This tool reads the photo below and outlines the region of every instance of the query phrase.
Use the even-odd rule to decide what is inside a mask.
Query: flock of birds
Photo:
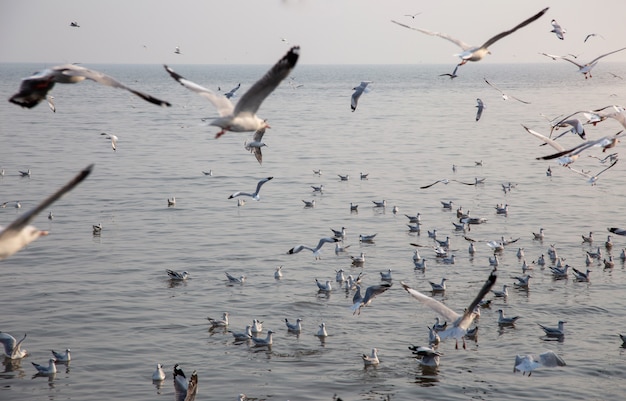
[[[165,71],[179,84],[205,98],[217,109],[219,116],[209,124],[220,128],[216,139],[228,132],[254,132],[252,140],[245,143],[245,147],[262,164],[263,135],[271,125],[257,114],[262,103],[290,74],[299,60],[300,48],[294,45],[269,71],[248,89],[234,105],[231,100],[242,84],[225,93],[218,94],[185,78],[165,64]],[[490,307],[491,301],[484,298],[491,293],[495,299],[508,298],[510,285],[504,284],[501,291],[493,289],[498,277],[499,256],[514,240],[505,240],[484,242],[494,251],[488,262],[493,269],[476,295],[463,311],[455,311],[435,298],[437,294],[446,292],[446,277],[439,283],[431,282],[431,297],[401,281],[402,287],[410,296],[442,317],[446,322],[437,321],[429,330],[428,346],[412,346],[408,347],[423,367],[438,367],[444,354],[438,350],[439,343],[449,338],[466,348],[466,339],[475,339],[477,334],[476,322],[482,309]],[[586,151],[598,148],[605,152],[618,144],[621,132],[592,140],[587,140],[584,125],[594,125],[611,118],[626,128],[626,110],[620,106],[612,106],[574,112],[567,116],[550,120],[551,132],[546,136],[524,126],[528,133],[553,148],[556,152],[537,159],[558,161],[560,165],[587,177],[590,183],[596,184],[598,176],[617,164],[617,154],[598,160],[609,165],[593,175],[572,169],[571,165]],[[169,102],[129,87],[106,74],[73,64],[68,64],[50,68],[23,79],[18,91],[9,98],[10,102],[25,108],[33,108],[45,99],[53,106],[49,93],[56,83],[77,83],[88,79],[104,85],[126,90],[146,101],[162,107],[172,106]],[[64,186],[0,231],[0,260],[10,257],[38,238],[49,233],[29,225],[34,218],[82,182],[94,170],[91,164]],[[336,286],[354,292],[350,309],[356,315],[392,287],[392,271],[380,271],[381,283],[364,287],[360,276],[345,278],[343,270],[337,271],[336,284],[331,280],[314,280],[320,292],[334,291]],[[460,61],[449,78],[457,77],[458,69],[469,61],[480,62],[489,52],[489,46],[541,18],[549,9],[545,8],[509,30],[497,34],[479,46],[471,46],[446,34],[413,27],[393,20],[397,25],[448,40],[461,48]],[[224,329],[231,333],[236,341],[248,342],[259,347],[272,347],[274,331],[268,329],[266,337],[257,336],[262,330],[262,323],[256,319],[241,332],[229,331],[228,312],[224,312],[221,319],[208,318],[211,329]],[[536,355],[516,355],[513,372],[519,371],[529,375],[538,367],[565,367],[565,361],[553,351]],[[325,244],[335,244],[336,255],[344,254],[349,246],[344,244],[347,230],[343,227],[331,236],[320,238],[315,246],[300,244],[288,250],[288,255],[307,250],[318,260]],[[195,370],[188,380],[178,363],[172,371],[178,400],[194,401],[198,389],[198,376]],[[576,281],[589,281],[591,270],[582,271],[569,266],[557,253],[553,245],[547,251],[554,266],[548,268],[556,279],[567,277],[571,267]],[[450,237],[441,240],[434,231],[428,235],[434,245],[411,244],[434,249],[437,260],[445,264],[455,264],[455,255],[451,253]],[[0,332],[6,358],[21,359],[29,354],[21,347],[26,335],[18,341],[8,333]],[[68,363],[71,358],[69,348],[63,353],[54,352],[47,365],[32,363],[39,374],[52,375],[56,373],[56,363]],[[592,77],[591,71],[603,57],[625,50],[624,47],[599,56],[587,63],[581,64],[566,56],[543,55],[575,64],[586,79]],[[512,287],[528,290],[535,266],[526,263],[522,248],[518,248],[518,259],[523,262],[522,274],[514,277],[517,281]],[[465,232],[470,226],[484,223],[487,219],[471,217],[459,208],[454,230]],[[268,177],[259,180],[254,192],[235,191],[229,198],[246,197],[259,201],[261,188],[274,178]],[[350,108],[355,112],[361,96],[369,91],[372,81],[361,81],[352,94]],[[547,337],[562,339],[565,335],[563,320],[559,320],[556,327],[539,325]],[[585,142],[568,149],[556,140],[571,131]],[[498,326],[515,326],[519,316],[505,316],[504,309],[498,309]],[[380,364],[377,347],[361,356],[366,367]],[[299,317],[292,323],[285,317],[286,329],[291,332],[301,332],[304,319]],[[172,281],[186,281],[190,275],[187,271],[179,272],[167,269],[166,273]],[[420,213],[409,217],[409,231],[420,233]],[[485,78],[485,83],[501,93],[503,100],[513,99],[525,104],[530,103],[508,94]],[[230,284],[242,285],[247,280],[245,275],[234,276],[225,271],[226,278]],[[564,40],[566,31],[553,18],[552,31],[560,40]],[[425,260],[416,249],[413,260],[416,270],[425,270]],[[587,252],[589,265],[603,258],[599,246],[596,252]],[[362,267],[365,263],[365,252],[351,257],[353,266]],[[152,379],[165,380],[162,364],[157,364]],[[375,242],[376,234],[360,234],[359,243]],[[101,133],[111,142],[112,150],[116,150],[118,138],[113,134]],[[487,106],[478,98],[476,120],[477,122]],[[322,322],[316,335],[321,338],[328,336],[326,323]],[[616,235],[626,235],[626,229],[610,226],[609,231]],[[496,205],[496,214],[508,214],[508,205]],[[467,237],[470,255],[475,252],[475,240]],[[373,207],[387,208],[386,200],[373,201]],[[283,273],[280,265],[274,273],[274,279],[281,280]],[[452,210],[453,202],[442,202],[442,210]],[[545,235],[542,228],[533,238],[542,242]],[[427,189],[438,183],[449,184],[446,178],[420,188]],[[484,180],[477,177],[474,183],[458,182],[467,185],[482,185]],[[604,268],[611,268],[612,256],[603,260]],[[564,127],[567,131],[553,138],[551,133]],[[583,243],[593,244],[591,232],[587,237],[583,235]],[[99,235],[103,227],[93,225],[94,235]],[[306,207],[315,207],[315,201],[303,201]],[[177,200],[168,198],[168,206],[175,206]],[[323,192],[323,186],[313,187],[314,192]],[[609,236],[605,245],[609,251],[612,246]],[[546,263],[543,254],[536,264]],[[350,204],[350,212],[356,211],[358,206]],[[589,33],[585,41],[599,35]],[[349,176],[339,175],[340,180],[348,180]],[[583,115],[587,120],[581,121],[576,115]],[[626,253],[622,250],[622,261],[626,260]],[[414,19],[420,13],[407,15]],[[72,22],[71,27],[79,27],[78,23]],[[30,170],[20,174],[30,176]],[[174,53],[181,54],[178,46]]]

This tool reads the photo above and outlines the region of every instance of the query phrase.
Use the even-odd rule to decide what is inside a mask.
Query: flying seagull
[[[617,164],[618,160],[615,160],[612,164],[593,175],[590,174],[585,172],[574,169],[570,166],[567,166],[570,170],[587,178],[588,179],[588,183],[592,185],[596,185],[599,175],[608,170]]]
[[[244,145],[245,149],[253,153],[257,161],[262,165],[262,156],[261,147],[267,146],[263,141],[262,143],[262,138],[265,132],[266,128],[264,127],[254,132],[253,140],[249,142],[245,142]]]
[[[126,86],[112,77],[97,71],[76,65],[72,64],[67,64],[40,71],[22,80],[19,91],[10,97],[10,102],[25,108],[32,108],[45,99],[48,92],[54,87],[55,83],[61,83],[66,84],[77,83],[88,79],[104,85],[127,90],[134,94],[151,103],[161,106],[172,106],[169,102],[158,99],[152,96],[130,88]]]
[[[52,204],[84,180],[91,172],[93,168],[93,163],[83,170],[66,184],[39,204],[34,208],[23,214],[4,229],[0,228],[0,260],[4,259],[16,253],[31,242],[44,235],[48,235],[47,231],[38,230],[36,227],[29,225],[36,216],[44,210],[48,209]]]
[[[513,33],[519,29],[533,22],[545,14],[549,8],[549,6],[531,17],[525,20],[513,28],[509,30],[502,32],[486,41],[485,43],[480,46],[472,46],[458,39],[452,37],[444,33],[429,31],[424,29],[414,28],[392,20],[395,23],[406,28],[415,30],[422,33],[433,36],[438,36],[452,42],[461,48],[463,51],[457,55],[462,59],[459,65],[463,65],[468,61],[480,61],[486,55],[490,53],[488,48],[497,41]]]
[[[251,197],[255,200],[259,201],[260,199],[259,193],[262,186],[267,182],[273,179],[273,177],[266,177],[268,178],[261,179],[257,184],[257,185],[256,189],[254,193],[248,193],[239,191],[234,193],[230,195],[228,199],[231,199],[235,197],[242,196],[247,196]]]
[[[507,100],[510,98],[511,98],[525,104],[530,104],[530,102],[525,101],[513,96],[509,95],[508,95],[495,85],[491,83],[490,83],[485,77],[484,80],[487,84],[501,93],[503,100]]]
[[[403,282],[400,283],[406,291],[413,297],[427,306],[442,316],[445,320],[453,323],[444,330],[438,333],[442,340],[449,337],[455,338],[457,342],[456,348],[458,348],[458,339],[463,339],[463,348],[465,348],[465,335],[469,327],[475,319],[476,315],[474,311],[483,298],[488,294],[495,283],[497,277],[494,269],[474,299],[462,314],[457,313],[442,303],[411,288]]]
[[[538,356],[530,354],[524,356],[520,355],[516,355],[513,373],[520,371],[524,374],[528,372],[529,377],[535,369],[542,366],[547,367],[565,366],[566,364],[564,360],[557,354],[551,351],[546,352],[538,355]]]
[[[364,93],[366,93],[370,90],[366,87],[372,82],[370,81],[362,81],[359,86],[353,88],[354,92],[355,91],[352,95],[351,100],[351,109],[353,113],[356,110],[359,98]]]
[[[366,289],[364,297],[361,294],[361,286],[357,285],[357,290],[353,298],[353,305],[351,308],[353,311],[353,315],[358,312],[359,316],[362,307],[370,305],[373,300],[377,295],[381,294],[391,288],[392,284],[390,283],[382,283],[384,284],[370,286]]]
[[[217,109],[220,117],[213,120],[210,124],[222,128],[216,135],[217,139],[227,131],[240,132],[256,131],[262,128],[270,128],[266,121],[258,117],[256,113],[264,100],[287,77],[298,61],[300,50],[300,46],[294,46],[260,79],[245,93],[241,97],[237,104],[233,105],[231,101],[224,96],[219,96],[208,89],[192,82],[179,75],[166,65],[164,66],[170,76],[182,85],[204,97],[212,103]]]
[[[480,98],[477,98],[477,105],[474,107],[477,107],[476,121],[480,121],[479,120],[481,117],[483,111],[486,107],[483,102]]]
[[[626,46],[617,50],[612,51],[599,56],[587,63],[583,64],[578,63],[566,57],[558,57],[575,65],[579,68],[579,72],[584,75],[585,79],[592,78],[591,71],[597,64],[600,59],[614,53],[619,52],[626,49]]]
[[[238,85],[234,88],[232,89],[228,92],[224,94],[225,97],[229,99],[233,97],[238,89],[240,88],[241,84],[242,83],[238,83]]]
[[[550,32],[555,33],[558,39],[563,40],[564,40],[564,35],[567,31],[561,27],[555,19],[552,19],[551,24],[553,28]]]
[[[321,247],[326,243],[334,243],[340,241],[334,237],[324,237],[319,240],[317,247],[313,248],[303,245],[299,245],[290,249],[287,253],[292,254],[298,253],[304,249],[310,250],[313,254],[316,259],[320,259],[320,255],[319,255]]]

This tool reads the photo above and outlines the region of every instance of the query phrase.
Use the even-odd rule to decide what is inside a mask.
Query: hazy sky
[[[456,63],[457,46],[438,37],[432,37],[391,24],[391,19],[429,30],[444,32],[473,45],[479,45],[496,34],[509,29],[547,6],[551,9],[540,19],[491,46],[492,54],[480,62],[552,62],[537,52],[564,55],[568,53],[580,54],[580,61],[587,62],[601,54],[626,46],[626,0],[599,0],[595,1],[569,0],[542,1],[532,0],[444,0],[430,1],[390,0],[150,0],[0,0],[0,62],[35,62],[51,65],[70,62],[93,63],[273,64],[293,43],[301,46],[301,64],[391,64]],[[563,42],[550,32],[553,17],[568,31]],[[607,61],[626,61],[626,51],[608,57]],[[589,32],[602,34],[582,43]],[[182,55],[174,55],[175,46],[180,46]],[[71,21],[77,21],[81,28],[69,27]],[[419,13],[414,19],[404,15]]]

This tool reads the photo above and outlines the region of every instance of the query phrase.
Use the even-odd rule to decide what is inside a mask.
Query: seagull
[[[171,77],[187,88],[206,98],[217,108],[220,117],[212,121],[210,125],[217,126],[222,129],[216,135],[217,139],[227,131],[239,132],[256,131],[264,127],[269,128],[267,122],[255,114],[267,96],[287,77],[298,61],[300,50],[299,45],[290,49],[285,56],[278,61],[269,71],[242,95],[236,106],[227,98],[223,96],[218,96],[208,89],[189,81],[175,72],[166,65],[164,67]]]
[[[285,321],[288,331],[293,332],[300,333],[302,329],[302,324],[300,323],[304,320],[300,318],[296,318],[296,323],[289,323],[288,319],[286,318],[285,317]]]
[[[31,172],[29,168],[27,171],[19,171],[20,176],[23,177],[29,177],[31,176]]]
[[[19,251],[27,245],[41,236],[48,235],[48,231],[42,231],[29,224],[34,220],[36,216],[56,201],[83,181],[91,172],[93,168],[93,163],[83,170],[71,180],[58,190],[40,203],[34,208],[22,214],[5,228],[0,227],[0,260],[3,260]]]
[[[53,375],[57,373],[56,365],[55,363],[55,359],[51,358],[50,357],[48,366],[46,366],[40,365],[34,362],[31,362],[33,366],[37,369],[38,373],[38,374],[47,375]]]
[[[516,287],[522,289],[528,289],[529,287],[529,281],[532,276],[530,275],[527,275],[523,276],[519,276],[513,277],[519,281],[513,285]]]
[[[421,215],[419,212],[415,215],[417,216],[412,216],[405,214],[405,216],[409,219],[409,223],[419,224],[421,221]]]
[[[442,206],[442,208],[447,209],[451,209],[453,204],[453,201],[446,202],[444,201],[440,201]]]
[[[409,346],[409,348],[412,352],[418,359],[420,364],[423,366],[435,367],[439,366],[440,360],[440,356],[443,355],[441,352],[437,351],[432,348],[423,346]]]
[[[166,271],[168,276],[170,276],[170,279],[178,281],[183,281],[188,279],[189,275],[190,274],[185,271],[181,273],[174,270],[167,269]]]
[[[542,240],[544,239],[544,229],[542,228],[540,228],[539,233],[532,233],[533,235],[533,239]]]
[[[55,97],[51,95],[47,95],[46,98],[48,105],[51,111],[54,113],[56,112],[56,108],[53,100],[54,98]]]
[[[508,295],[508,285],[505,284],[500,292],[500,290],[492,290],[493,293],[495,297],[506,298]]]
[[[491,83],[485,78],[483,78],[484,80],[487,84],[501,93],[503,100],[507,100],[510,98],[511,98],[525,104],[530,104],[530,102],[525,101],[513,96],[508,95],[500,89],[495,85]]]
[[[240,198],[239,200],[238,198],[237,206],[240,207],[244,206],[246,202],[245,201],[245,200]]]
[[[430,284],[433,292],[442,292],[446,290],[445,280],[446,282],[447,280],[446,278],[442,278],[440,284],[429,281]]]
[[[273,343],[273,332],[272,330],[268,330],[266,338],[262,338],[254,337],[251,338],[254,343],[254,345],[259,347],[264,346],[271,346]]]
[[[363,93],[367,93],[370,89],[366,87],[373,81],[362,81],[359,86],[353,88],[354,92],[352,95],[351,100],[351,109],[353,113],[356,110],[359,98]]]
[[[486,107],[483,102],[480,98],[477,98],[477,104],[475,107],[477,108],[476,121],[479,121],[481,117],[483,111]]]
[[[552,125],[552,129],[551,132],[556,129],[563,127],[571,126],[570,130],[567,130],[561,134],[551,139],[555,140],[561,137],[570,132],[578,135],[582,140],[586,140],[586,135],[583,124],[578,118],[573,119],[569,119],[571,115],[567,117]]]
[[[227,272],[225,272],[225,274],[230,284],[231,283],[238,284],[242,284],[245,282],[246,278],[246,276],[245,275],[241,275],[238,277],[233,276],[231,275]]]
[[[249,340],[252,336],[251,330],[251,326],[247,325],[244,332],[234,332],[230,330],[227,331],[232,334],[235,340],[236,341],[240,341]]]
[[[326,325],[323,321],[319,326],[319,330],[317,331],[316,336],[321,337],[327,337],[328,335],[327,331],[326,330]]]
[[[176,204],[176,198],[174,197],[171,199],[167,198],[167,206],[170,207],[175,206]]]
[[[73,27],[80,27],[80,26],[76,21],[72,21],[71,23],[70,21],[70,26]]]
[[[626,49],[625,47],[601,55],[587,63],[583,64],[578,63],[566,57],[560,57],[560,59],[567,61],[575,65],[579,68],[579,72],[584,75],[585,79],[592,78],[591,71],[597,64],[600,59],[614,53],[619,52]]]
[[[346,237],[346,228],[342,226],[341,230],[336,230],[331,228],[331,230],[333,233],[334,237],[341,239]]]
[[[370,355],[362,354],[362,359],[365,365],[365,366],[369,366],[378,365],[379,363],[378,354],[378,350],[375,348],[373,348]]]
[[[567,168],[576,173],[588,178],[588,183],[592,185],[596,185],[597,184],[598,176],[611,168],[617,164],[618,160],[615,160],[612,164],[605,168],[601,170],[597,173],[593,175],[589,174],[589,173],[573,169],[571,166],[567,166]]]
[[[282,269],[283,266],[282,265],[277,267],[274,273],[274,277],[276,280],[280,280],[283,276]]]
[[[389,268],[387,272],[380,272],[381,280],[386,281],[391,281],[392,279],[392,275],[391,268],[390,270]]]
[[[463,346],[465,349],[465,335],[469,327],[472,323],[476,315],[473,311],[479,303],[489,292],[495,283],[497,277],[495,271],[492,271],[490,275],[474,299],[461,315],[457,313],[442,303],[411,288],[401,281],[402,286],[410,295],[430,308],[448,320],[452,322],[451,327],[439,332],[439,336],[443,340],[449,337],[453,337],[457,342],[457,349],[459,339],[463,339]]]
[[[324,187],[323,183],[322,185],[317,186],[311,185],[311,188],[313,188],[313,192],[316,192],[323,193]]]
[[[361,242],[365,242],[370,243],[374,242],[374,238],[376,237],[377,233],[376,234],[368,235],[360,234],[359,237],[359,241]]]
[[[346,252],[347,248],[348,248],[352,245],[341,246],[338,241],[335,246],[335,254],[337,255],[341,253]]]
[[[50,350],[53,355],[55,360],[58,362],[66,363],[71,361],[71,352],[69,348],[62,353],[56,352],[54,350]]]
[[[555,19],[552,19],[551,24],[553,28],[550,32],[555,33],[558,39],[563,40],[564,40],[564,35],[567,31],[560,26]]]
[[[358,313],[360,315],[361,308],[365,306],[369,306],[373,300],[376,296],[381,294],[391,288],[392,284],[388,283],[381,283],[383,284],[370,286],[365,290],[365,295],[361,297],[361,286],[359,285],[356,286],[356,292],[353,298],[353,304],[351,308],[353,312],[353,315]]]
[[[604,39],[604,37],[602,35],[594,33],[593,33],[586,35],[586,36],[584,40],[584,43],[586,43],[589,38],[593,37],[598,36]]]
[[[202,171],[204,175],[208,176],[212,176],[213,175],[212,170],[207,171],[209,172],[203,171]]]
[[[586,243],[592,243],[593,241],[593,234],[590,230],[589,235],[590,236],[581,235],[583,241],[581,242]]]
[[[263,322],[256,319],[253,319],[251,330],[251,333],[256,334],[261,333],[263,329]]]
[[[455,68],[452,73],[447,73],[439,74],[439,76],[449,76],[450,79],[453,79],[459,76],[456,73],[458,69],[459,65],[456,65]],[[453,164],[453,171],[455,171],[454,166]]]
[[[259,164],[262,164],[262,153],[261,148],[268,145],[262,142],[262,138],[265,132],[266,128],[264,127],[259,129],[255,132],[253,136],[253,140],[249,142],[246,141],[244,144],[244,148],[254,154],[255,157]]]
[[[27,335],[25,334],[21,340],[17,341],[14,337],[9,334],[0,331],[0,343],[2,343],[4,347],[4,353],[5,357],[12,360],[21,359],[29,355],[28,351],[26,349],[22,349],[21,346]]]
[[[412,17],[410,18],[415,19],[416,16],[421,14],[421,12],[417,12],[419,13],[411,14],[406,14],[403,16]]]
[[[539,324],[538,324],[544,331],[547,337],[563,337],[564,335],[564,327],[565,321],[559,320],[558,323],[558,327],[554,328],[555,327],[547,327],[543,325]]]
[[[175,397],[175,401],[194,401],[197,394],[198,387],[197,382],[198,378],[196,369],[193,372],[187,383],[184,373],[177,363],[174,367],[174,371],[173,375],[174,379]]]
[[[451,42],[460,47],[463,51],[457,55],[462,59],[459,65],[464,65],[466,62],[471,61],[476,62],[481,60],[485,55],[490,54],[488,47],[490,46],[499,40],[513,33],[519,29],[531,23],[539,18],[546,13],[549,8],[547,7],[531,17],[525,20],[511,29],[500,33],[486,41],[485,43],[480,46],[471,46],[462,41],[452,37],[444,33],[434,32],[423,29],[415,28],[406,25],[392,20],[395,23],[406,28],[415,30],[422,33],[432,36],[438,36]]]
[[[528,372],[529,377],[535,369],[542,366],[547,367],[565,366],[566,364],[562,358],[552,351],[548,351],[537,356],[531,354],[523,356],[521,355],[516,355],[513,373],[520,371],[524,374]]]
[[[322,246],[326,243],[334,243],[340,241],[336,238],[332,237],[324,237],[319,240],[317,247],[313,248],[303,245],[299,245],[290,249],[287,253],[292,254],[298,253],[304,249],[310,250],[313,254],[316,260],[320,258],[320,250]]]
[[[617,235],[626,236],[626,229],[622,228],[614,227],[610,227],[606,229],[609,231]]]
[[[323,291],[327,292],[332,291],[332,287],[331,282],[330,280],[326,280],[325,283],[320,282],[317,278],[315,279],[318,289],[321,291]]]
[[[213,328],[222,327],[226,327],[229,323],[228,318],[229,314],[228,312],[224,312],[221,321],[220,319],[216,319],[209,317],[207,319],[210,323],[212,327]]]
[[[589,140],[581,144],[570,149],[564,149],[558,144],[555,141],[549,140],[548,145],[556,144],[557,146],[552,146],[560,152],[546,156],[535,158],[538,160],[549,160],[558,158],[560,164],[567,166],[577,160],[581,153],[586,150],[593,147],[602,147],[604,152],[608,149],[616,146],[619,141],[618,136],[624,131],[622,130],[611,136],[605,136],[596,140]]]
[[[374,203],[374,207],[386,207],[387,203],[386,200],[383,199],[382,201],[371,201]]]
[[[349,175],[344,175],[338,174],[338,175],[340,179],[340,181],[348,181],[349,179]]]
[[[165,373],[163,370],[163,366],[159,363],[157,363],[156,368],[152,375],[152,380],[155,381],[161,381],[165,379]]]
[[[314,208],[316,202],[314,198],[312,201],[301,200],[303,201],[305,209],[306,208]]]
[[[113,150],[116,151],[116,147],[118,139],[119,139],[116,135],[104,133],[101,133],[101,135],[106,135],[106,139],[112,140],[111,141],[111,145]]]
[[[156,98],[152,96],[130,88],[126,86],[112,77],[97,71],[88,69],[74,64],[66,64],[46,69],[42,71],[23,79],[18,92],[11,96],[9,100],[10,102],[25,108],[32,108],[45,99],[48,92],[54,87],[55,83],[62,83],[66,84],[75,83],[88,79],[104,85],[127,90],[134,94],[151,103],[161,106],[171,106],[170,103]]]
[[[93,233],[94,236],[98,236],[101,234],[102,228],[103,228],[101,223],[97,224],[99,225],[92,225]]]
[[[233,97],[234,97],[236,91],[240,88],[241,84],[242,83],[237,83],[239,84],[228,92],[225,93],[224,96],[229,99]]]
[[[267,182],[273,179],[275,177],[266,177],[268,178],[261,179],[257,184],[257,185],[256,189],[254,193],[248,193],[239,191],[232,194],[227,199],[231,199],[235,197],[242,196],[247,196],[251,197],[255,200],[259,201],[260,199],[259,193],[262,186]]]
[[[440,179],[430,184],[426,185],[420,187],[420,189],[426,189],[433,186],[438,183],[442,183],[447,185],[450,181],[447,179]],[[407,216],[410,220],[412,218],[408,216]]]
[[[585,282],[589,282],[590,280],[590,274],[591,270],[587,269],[585,273],[575,268],[572,268],[574,274],[577,281]]]
[[[365,261],[365,253],[363,252],[361,252],[359,256],[350,256],[352,260],[352,264],[355,265],[363,265]]]
[[[360,179],[363,180],[368,180],[369,173],[366,173],[360,172]]]
[[[497,311],[499,315],[498,322],[499,326],[513,326],[515,323],[519,318],[519,316],[509,317],[505,317],[503,312],[501,308]]]
[[[176,46],[174,52],[176,54],[182,54],[179,46]]]
[[[358,204],[353,204],[351,201],[350,206],[350,211],[353,212],[358,212]]]

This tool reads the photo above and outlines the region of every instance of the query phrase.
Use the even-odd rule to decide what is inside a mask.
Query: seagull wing
[[[257,185],[255,193],[257,194],[259,193],[262,186],[268,181],[273,179],[273,177],[267,177],[267,178],[260,180]]]
[[[447,40],[455,44],[460,47],[464,51],[472,48],[472,46],[460,40],[450,36],[444,33],[436,32],[418,28],[411,27],[402,23],[392,20],[391,22],[404,27],[410,29],[432,36],[437,36]]]
[[[256,142],[260,142],[265,134],[266,129],[265,127],[256,131],[253,136],[253,140]]]
[[[483,48],[487,48],[494,43],[499,40],[513,33],[519,29],[533,22],[545,14],[550,7],[546,7],[546,8],[542,10],[536,14],[522,22],[513,28],[507,31],[505,31],[491,38],[484,43],[481,47]]]
[[[486,83],[490,86],[498,91],[503,94],[504,92],[495,85],[491,83],[485,78],[483,78]]]
[[[11,335],[7,333],[0,332],[0,344],[1,342],[4,346],[5,352],[6,355],[11,356],[12,353],[17,343],[16,339]]]
[[[199,94],[201,96],[210,101],[217,109],[220,116],[230,115],[234,109],[232,102],[227,98],[223,96],[218,96],[208,89],[184,78],[165,64],[164,67],[171,77],[188,89]]]
[[[61,188],[44,200],[34,208],[23,214],[19,218],[15,220],[2,231],[0,233],[0,243],[2,242],[3,238],[11,233],[21,231],[26,226],[40,213],[76,186],[84,180],[91,172],[93,168],[93,164],[91,164]]]
[[[58,73],[68,77],[83,77],[104,85],[127,90],[134,94],[151,103],[161,106],[172,106],[169,102],[158,99],[152,96],[128,87],[110,76],[100,72],[92,70],[73,64],[70,64],[62,66],[56,67],[53,69]]]
[[[476,107],[477,107],[476,121],[480,121],[478,120],[480,119],[484,108],[484,104],[481,99],[477,99],[477,103]]]
[[[622,51],[626,49],[626,47],[616,50],[612,51],[599,56],[594,59],[587,64],[589,65],[593,64],[602,58],[612,54],[618,52]],[[570,61],[569,59],[568,61]]]
[[[462,316],[455,312],[442,303],[438,301],[433,298],[423,294],[418,291],[411,288],[403,282],[400,283],[406,291],[414,298],[423,303],[437,313],[441,315],[445,320],[455,321]]]
[[[547,352],[540,354],[537,359],[538,363],[545,367],[549,367],[566,366],[566,364],[562,357],[551,351],[547,351]]]
[[[423,186],[420,187],[420,189],[426,189],[440,182],[445,182],[445,180],[438,180],[430,184]]]
[[[466,330],[471,324],[475,317],[474,310],[486,295],[488,294],[495,283],[497,278],[497,276],[494,269],[474,299],[470,304],[465,310],[463,315],[461,319],[454,324],[462,329]]]
[[[198,385],[198,380],[197,373],[194,369],[188,383],[186,395],[184,399],[184,401],[195,401],[196,395],[197,395]]]
[[[300,49],[298,45],[290,49],[286,55],[282,58],[260,79],[241,97],[234,110],[234,115],[243,112],[255,114],[266,97],[287,77],[298,61]]]
[[[541,140],[555,149],[561,152],[565,150],[563,146],[557,142],[535,131],[530,129],[526,126],[522,125],[527,132]]]
[[[325,243],[331,243],[338,242],[338,240],[337,238],[329,237],[324,237],[320,239],[315,249],[315,250],[319,250]]]
[[[374,297],[381,294],[390,288],[391,288],[391,284],[387,283],[384,284],[376,285],[368,287],[366,291],[365,295],[363,298],[363,304],[367,304],[372,301]]]

